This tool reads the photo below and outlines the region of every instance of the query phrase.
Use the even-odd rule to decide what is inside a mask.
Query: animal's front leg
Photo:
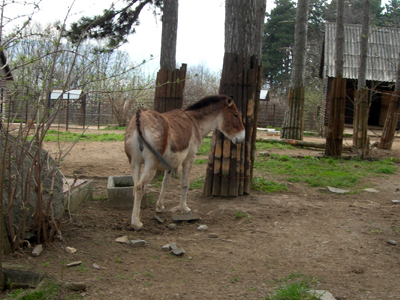
[[[181,211],[184,213],[191,213],[191,209],[187,206],[187,202],[188,182],[188,175],[192,165],[192,163],[183,163],[182,168],[182,175],[181,184],[182,188],[180,200],[180,204],[172,209],[171,211],[173,212],[177,211]]]
[[[170,183],[171,175],[172,170],[166,170],[164,173],[164,177],[163,179],[162,186],[158,201],[157,200],[156,207],[156,211],[159,213],[165,212],[164,202],[164,198],[165,192],[168,187]]]

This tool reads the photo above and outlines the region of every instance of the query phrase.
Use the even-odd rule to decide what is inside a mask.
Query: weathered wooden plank
[[[221,179],[222,149],[222,143],[223,137],[222,139],[223,134],[220,131],[216,130],[215,133],[217,135],[216,140],[215,150],[214,157],[213,181],[212,191],[212,195],[216,196],[220,196],[221,186]]]
[[[215,154],[216,136],[214,133],[211,140],[211,146],[209,154],[208,162],[206,172],[205,182],[203,190],[203,192],[205,196],[211,196],[212,194],[212,188],[213,180],[214,174],[213,176],[214,170],[214,163],[213,165]]]
[[[229,186],[230,182],[229,178],[231,157],[230,158],[231,150],[231,142],[228,138],[224,137],[223,138],[223,149],[222,156],[221,177],[221,190],[220,195],[223,196],[228,196],[229,194]]]

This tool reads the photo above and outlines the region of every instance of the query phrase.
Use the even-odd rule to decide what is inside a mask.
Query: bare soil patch
[[[141,212],[144,230],[138,232],[128,230],[131,210],[110,208],[103,198],[106,194],[107,177],[115,175],[129,174],[127,159],[123,150],[123,142],[79,142],[66,157],[61,168],[64,175],[71,177],[74,173],[94,181],[94,196],[97,200],[83,203],[71,218],[66,215],[62,229],[63,239],[46,246],[42,254],[35,258],[27,254],[6,256],[5,261],[29,265],[46,272],[56,279],[66,281],[80,281],[87,284],[87,290],[83,295],[85,299],[264,299],[274,288],[277,280],[294,272],[316,277],[319,283],[317,288],[329,290],[337,299],[400,299],[400,232],[400,205],[393,205],[391,201],[399,198],[400,178],[399,173],[373,180],[370,185],[380,193],[359,192],[352,194],[340,195],[298,184],[290,184],[287,192],[272,194],[265,194],[255,191],[250,195],[236,198],[204,197],[199,189],[189,191],[188,204],[202,219],[196,223],[181,222],[174,231],[165,226],[171,222],[171,215],[169,211],[159,216],[167,220],[164,226],[152,219],[155,214],[155,202]],[[180,188],[180,178],[175,176],[166,195],[166,208],[170,209],[179,202]],[[269,152],[295,156],[322,155],[322,151],[298,148],[292,150],[272,150]],[[125,235],[132,239],[142,239],[147,241],[147,246],[139,248],[117,243],[115,239]],[[187,252],[179,257],[162,251],[161,246],[175,242]],[[374,151],[372,155],[378,157],[400,157],[400,142],[396,140],[392,151]],[[191,180],[199,179],[205,172],[205,164],[193,168],[190,174]],[[155,185],[148,188],[148,192],[156,201],[160,188]],[[59,144],[46,142],[45,149],[56,154]],[[83,262],[81,266],[68,268],[65,264],[79,260]],[[64,250],[67,246],[77,248],[77,253],[67,254]],[[202,224],[208,225],[208,230],[202,233],[196,229]],[[238,211],[246,213],[249,217],[235,218]],[[399,245],[389,245],[388,240],[398,241]],[[210,233],[217,233],[219,238],[209,238]],[[305,138],[321,142],[325,139]],[[100,270],[93,268],[94,263],[100,266]],[[67,142],[60,147],[68,147]]]

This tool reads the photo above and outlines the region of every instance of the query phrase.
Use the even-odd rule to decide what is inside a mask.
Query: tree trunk
[[[261,64],[261,50],[266,4],[264,0],[226,0],[225,13],[225,53],[219,93],[233,96],[236,105],[241,112],[246,132],[245,144],[234,145],[218,131],[214,132],[207,170],[204,188],[204,194],[208,196],[236,196],[250,193],[250,187],[255,149],[255,130],[257,126],[257,118],[262,69]]]
[[[185,83],[187,65],[183,63],[180,69],[176,69],[176,47],[178,18],[178,0],[164,0],[162,23],[162,37],[160,61],[160,69],[157,74],[154,106],[154,110],[160,112],[164,112],[176,109],[181,109],[183,105],[183,94]]]
[[[399,75],[397,76],[396,85],[394,94],[392,95],[384,125],[381,138],[377,149],[391,149],[394,138],[396,126],[398,121],[400,110],[400,90],[399,86],[400,84],[399,79]],[[398,74],[400,72],[399,69]]]
[[[282,138],[303,140],[304,122],[304,73],[306,61],[307,28],[308,26],[308,0],[299,0],[296,12],[296,18],[295,33],[291,82],[291,86],[289,91],[287,107],[285,114],[284,122],[281,135]]]
[[[343,137],[346,94],[346,79],[343,79],[343,58],[344,36],[344,25],[343,20],[344,4],[344,0],[337,0],[337,7],[336,30],[336,53],[335,57],[336,61],[335,66],[335,72],[336,76],[333,80],[332,89],[330,92],[330,105],[328,126],[327,133],[325,153],[326,156],[341,156],[342,152]]]
[[[398,121],[400,110],[400,54],[399,52],[398,67],[396,76],[395,89],[393,95],[392,95],[384,125],[381,138],[378,147],[380,149],[391,149],[394,138],[396,126]]]
[[[178,0],[164,0],[163,12],[162,21],[162,35],[161,48],[160,63],[160,67],[166,67],[170,70],[174,70],[176,66],[176,48],[177,38],[178,16]]]
[[[366,70],[367,58],[368,44],[369,26],[369,22],[370,0],[364,0],[362,30],[360,40],[360,65],[358,75],[358,88],[355,99],[355,105],[353,129],[353,144],[356,150],[361,149],[361,158],[369,154],[368,122],[369,109],[368,96],[368,90],[366,87]]]

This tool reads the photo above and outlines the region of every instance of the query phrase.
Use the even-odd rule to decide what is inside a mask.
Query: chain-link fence
[[[38,93],[30,91],[29,89],[22,89],[7,96],[2,88],[1,91],[1,111],[4,118],[10,122],[25,123],[31,121],[35,122],[39,117],[39,120],[46,115],[55,115],[52,125],[59,125],[66,128],[93,126],[97,127],[118,124],[116,117],[116,111],[114,111],[113,98],[101,93],[91,93],[87,94],[81,93],[77,96],[76,94],[65,92],[61,98],[61,94],[51,93],[45,97],[41,97]],[[286,105],[282,104],[273,104],[269,101],[261,100],[259,110],[258,127],[264,128],[269,127],[283,127],[284,116]],[[320,132],[323,127],[323,109],[319,106],[314,106],[306,105],[304,117],[305,130]],[[146,107],[152,109],[154,99],[146,99],[141,103]],[[184,101],[184,107],[194,101]]]
[[[269,127],[278,128],[283,126],[285,112],[287,105],[281,104],[272,104],[268,101],[262,100],[260,102],[259,114],[258,119],[258,127],[264,128]],[[304,129],[307,131],[312,131],[321,132],[323,129],[323,119],[324,115],[321,106],[316,106],[306,105],[304,115]]]

